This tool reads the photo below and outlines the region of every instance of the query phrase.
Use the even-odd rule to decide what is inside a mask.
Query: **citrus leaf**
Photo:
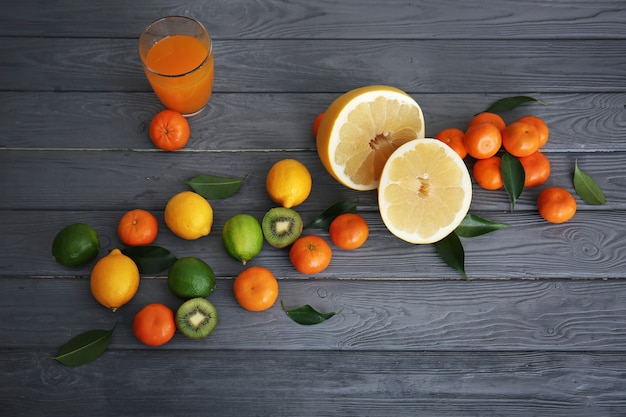
[[[500,167],[505,189],[506,189],[511,201],[511,212],[514,212],[515,203],[520,196],[524,188],[525,176],[525,171],[520,161],[512,155],[507,152],[502,155]]]
[[[238,191],[246,177],[242,178],[233,178],[217,176],[205,174],[200,174],[182,183],[189,185],[193,190],[207,199],[220,199],[228,197],[234,194]]]
[[[152,245],[147,245],[143,246],[136,246],[124,248],[122,251],[123,254],[129,257],[134,261],[138,268],[140,273],[146,274],[157,273],[169,268],[177,259],[171,252],[164,248]]]
[[[299,324],[304,325],[313,325],[321,323],[332,317],[337,314],[336,312],[322,313],[317,311],[308,304],[295,309],[289,310],[286,309],[283,302],[281,300],[281,305],[283,310],[292,320]]]
[[[315,228],[328,230],[331,222],[338,216],[345,213],[356,213],[357,209],[357,205],[355,202],[342,200],[335,203],[325,210],[304,228]]]
[[[576,160],[573,180],[576,193],[587,203],[593,205],[601,205],[606,203],[606,198],[601,188],[592,177],[580,169],[578,165],[578,161]]]
[[[460,224],[455,230],[456,234],[460,237],[466,237],[466,238],[479,236],[488,233],[504,228],[509,227],[511,225],[491,221],[472,214],[467,214]]]
[[[62,346],[56,356],[46,356],[46,358],[55,360],[67,366],[79,366],[90,362],[96,359],[105,351],[109,344],[112,335],[117,325],[117,323],[111,330],[104,330],[100,329],[87,331],[80,334],[71,339]]]
[[[499,112],[510,111],[523,104],[531,102],[536,102],[543,105],[546,105],[546,103],[542,101],[532,97],[528,96],[513,96],[500,99],[491,104],[485,111],[486,112],[498,113]]]
[[[458,235],[454,231],[446,237],[435,243],[436,250],[441,258],[446,264],[460,273],[467,280],[469,279],[464,268],[464,249]]]

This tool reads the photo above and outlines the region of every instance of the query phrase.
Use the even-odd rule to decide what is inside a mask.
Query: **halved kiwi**
[[[269,210],[264,216],[262,223],[262,230],[265,238],[269,244],[277,248],[282,248],[287,246],[294,242],[301,234],[303,229],[303,225],[301,217],[295,210],[282,207],[276,207]]]
[[[188,300],[181,305],[177,311],[176,322],[178,329],[186,336],[192,339],[201,339],[206,337],[213,331],[217,324],[217,311],[213,304],[204,298],[199,297]]]

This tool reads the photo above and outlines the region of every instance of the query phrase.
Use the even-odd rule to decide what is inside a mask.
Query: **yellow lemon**
[[[169,229],[176,235],[184,239],[193,240],[206,236],[210,233],[213,222],[213,209],[207,200],[197,193],[190,191],[184,191],[173,196],[166,205],[164,216],[165,222]]]
[[[408,141],[424,137],[425,133],[424,118],[420,107],[415,100],[403,91],[393,87],[380,85],[373,85],[352,90],[338,97],[326,110],[318,129],[316,140],[318,154],[325,168],[337,181],[350,188],[358,190],[371,190],[377,188],[384,164],[395,149]]]
[[[270,169],[266,178],[266,188],[269,195],[272,200],[283,207],[288,208],[299,205],[307,199],[311,191],[312,185],[312,179],[310,173],[304,164],[294,159],[285,159],[275,163]]]
[[[468,212],[472,197],[472,185],[469,172],[465,164],[458,154],[447,145],[439,140],[427,138],[408,142],[397,149],[389,158],[383,169],[378,190],[379,209],[384,224],[394,235],[408,242],[419,244],[436,242],[445,237],[457,227]]]
[[[133,260],[129,257],[121,253],[120,249],[114,249],[109,254],[98,261],[91,272],[90,284],[92,294],[100,304],[115,311],[120,307],[129,302],[134,296],[139,288],[140,276],[138,268]]]

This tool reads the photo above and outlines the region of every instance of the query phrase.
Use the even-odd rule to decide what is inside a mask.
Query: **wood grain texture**
[[[624,78],[626,59],[623,55],[625,40],[504,40],[332,40],[251,40],[244,42],[233,40],[215,41],[215,92],[271,92],[276,93],[299,92],[343,92],[362,85],[388,84],[413,93],[513,93],[529,91],[555,92],[626,92]],[[142,70],[135,39],[51,38],[15,38],[10,42],[0,44],[0,54],[12,66],[0,66],[0,90],[57,91],[84,91],[91,92],[110,91],[149,92],[150,88]],[[30,76],[31,68],[37,68],[37,77]]]
[[[215,291],[208,298],[218,310],[218,327],[208,338],[198,341],[188,339],[179,333],[159,350],[175,352],[200,351],[209,356],[216,352],[244,350],[308,351],[319,350],[386,351],[392,356],[399,351],[477,352],[518,351],[622,352],[626,335],[626,284],[622,281],[454,281],[382,281],[321,279],[307,280],[286,279],[279,276],[280,300],[270,309],[256,314],[238,307],[232,292],[232,279],[218,279]],[[142,278],[138,293],[132,301],[114,313],[97,303],[89,291],[89,281],[86,277],[45,279],[7,276],[0,279],[0,312],[5,321],[0,331],[0,347],[4,349],[31,349],[53,354],[65,341],[86,330],[97,328],[109,329],[118,323],[110,346],[111,350],[139,349],[141,345],[132,334],[132,319],[146,303],[161,302],[176,310],[182,302],[169,292],[165,279]],[[323,312],[334,311],[339,313],[321,325],[307,326],[297,325],[281,310],[280,301],[289,309],[308,304]]]
[[[147,131],[151,119],[162,107],[153,93],[144,93],[0,92],[0,122],[4,128],[4,134],[0,136],[0,149],[71,149],[154,150]],[[185,149],[193,150],[316,150],[311,128],[314,118],[342,93],[290,94],[254,93],[215,93],[204,113],[191,120],[192,136]],[[571,94],[526,92],[547,103],[546,107],[536,104],[523,106],[503,115],[508,123],[528,113],[542,117],[550,128],[550,139],[544,150],[552,152],[595,152],[626,151],[626,143],[623,139],[626,131],[626,93]],[[457,127],[464,130],[473,114],[483,110],[505,95],[499,94],[411,94],[424,111],[427,137],[449,127]],[[281,115],[280,122],[275,121],[277,113]]]
[[[215,39],[229,38],[244,39],[292,38],[299,39],[319,38],[404,39],[449,39],[590,38],[625,38],[626,11],[621,0],[585,2],[581,1],[501,0],[482,0],[479,6],[456,0],[403,1],[399,0],[345,0],[338,2],[330,0],[285,2],[279,0],[259,1],[237,0],[188,1],[180,0],[135,1],[130,4],[121,0],[93,1],[78,4],[72,0],[55,1],[55,7],[38,7],[36,0],[23,0],[0,15],[0,34],[5,36],[78,37],[136,38],[144,27],[161,16],[180,14],[191,16],[203,21]]]

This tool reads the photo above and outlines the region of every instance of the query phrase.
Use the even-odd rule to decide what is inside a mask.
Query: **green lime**
[[[200,297],[207,297],[214,290],[216,283],[214,272],[211,267],[202,260],[194,257],[184,257],[178,259],[170,268],[168,272],[168,288],[177,296],[184,299],[188,299]]]
[[[55,260],[64,266],[75,267],[79,267],[87,264],[93,260],[98,254],[100,250],[100,244],[97,232],[89,225],[82,223],[75,223],[67,226],[58,232],[52,244],[52,254]]]
[[[258,220],[254,217],[248,214],[237,214],[226,221],[222,233],[222,238],[223,244],[227,252],[234,258],[240,261],[245,265],[247,262],[257,256],[261,251],[264,239],[262,229]]]

